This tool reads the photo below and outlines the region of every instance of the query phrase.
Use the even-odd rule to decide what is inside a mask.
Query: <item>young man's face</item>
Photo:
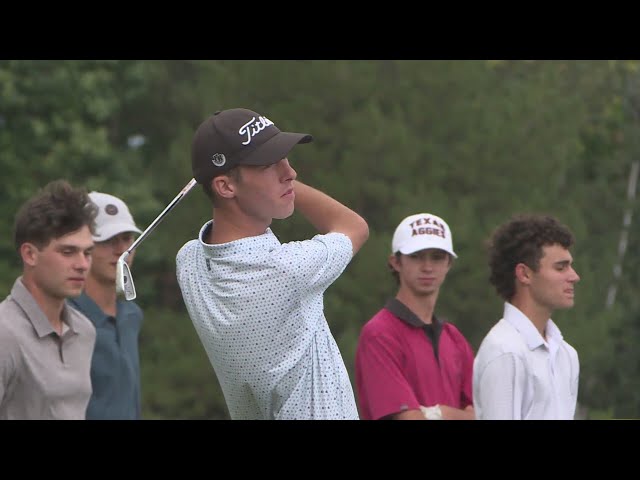
[[[407,255],[391,255],[389,260],[392,266],[399,274],[400,288],[409,290],[416,296],[428,296],[438,292],[447,275],[451,265],[451,259],[448,253],[439,249],[426,249]]]
[[[43,293],[48,296],[59,300],[80,295],[84,287],[86,277],[91,265],[91,257],[94,244],[90,230],[87,225],[78,230],[53,240],[44,249],[37,249],[34,245],[29,251],[27,264],[31,271],[33,279]]]
[[[531,273],[530,292],[533,299],[537,304],[551,311],[556,309],[569,308],[574,305],[574,286],[581,279],[572,266],[572,255],[568,250],[560,245],[543,246],[543,252],[538,271]]]
[[[269,166],[240,166],[240,178],[236,185],[236,198],[241,209],[246,213],[260,221],[264,221],[270,224],[273,219],[283,219],[289,217],[294,210],[295,193],[293,189],[293,182],[298,174],[289,164],[288,159],[285,158]]]
[[[113,286],[115,289],[116,269],[117,261],[122,254],[130,247],[134,240],[134,234],[131,232],[123,232],[103,242],[96,242],[93,252],[93,258],[91,268],[89,274],[100,283]],[[126,261],[131,266],[135,254],[135,250],[129,254]]]

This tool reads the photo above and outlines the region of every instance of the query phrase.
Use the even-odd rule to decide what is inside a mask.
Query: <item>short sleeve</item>
[[[17,343],[14,337],[9,332],[2,328],[0,328],[0,406],[2,403],[13,380],[16,369],[16,347]]]
[[[191,240],[181,247],[176,255],[176,274],[178,282],[181,283],[182,281],[182,277],[186,268],[188,267],[188,261],[187,261],[189,254],[193,249],[198,242],[194,240]]]
[[[525,380],[525,370],[521,360],[514,353],[505,353],[490,361],[478,374],[479,388],[476,389],[474,398],[476,414],[480,420],[517,420],[523,418],[522,397]]]
[[[373,419],[379,419],[395,413],[411,409],[417,409],[421,406],[402,371],[400,354],[402,350],[394,339],[384,335],[372,335],[363,330],[359,340],[356,352],[356,383],[361,409],[365,417]]]
[[[352,258],[353,247],[350,239],[347,235],[336,232],[323,235],[317,235],[309,240],[285,243],[277,251],[280,263],[290,265],[297,282],[311,289],[323,290],[329,287],[342,273]]]
[[[461,394],[461,408],[463,409],[470,405],[473,406],[473,390],[472,386],[473,378],[473,372],[474,354],[471,345],[463,337],[463,352],[465,359],[463,363],[463,378]]]

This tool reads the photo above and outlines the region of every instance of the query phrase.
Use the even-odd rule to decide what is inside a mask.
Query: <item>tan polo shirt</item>
[[[90,376],[90,367],[96,335],[95,328],[85,316],[65,303],[62,316],[66,328],[61,337],[57,334],[43,312],[19,277],[15,282],[10,294],[0,305],[0,419],[84,419],[86,410],[92,391]]]

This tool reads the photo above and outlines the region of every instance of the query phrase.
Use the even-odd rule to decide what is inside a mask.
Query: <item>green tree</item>
[[[630,164],[639,157],[638,120],[631,105],[637,105],[638,62],[634,61],[0,61],[0,159],[4,181],[0,196],[7,213],[0,221],[0,284],[7,292],[21,268],[10,240],[13,216],[20,203],[48,181],[60,177],[121,196],[129,203],[140,227],[146,227],[191,178],[190,145],[194,130],[208,114],[225,108],[246,107],[268,115],[283,130],[313,133],[314,143],[296,147],[289,156],[301,179],[322,189],[362,214],[370,224],[370,239],[325,296],[326,315],[351,374],[359,329],[396,290],[385,263],[394,227],[407,214],[428,211],[444,217],[451,226],[458,256],[441,294],[437,311],[458,325],[475,348],[502,312],[502,303],[489,284],[484,243],[495,227],[517,212],[534,211],[555,214],[576,233],[575,264],[581,276],[575,308],[554,315],[569,342],[579,350],[582,368],[579,402],[593,410],[626,417],[640,414],[636,317],[639,308],[634,289],[640,265],[636,247],[640,232],[634,217],[615,307],[606,311],[604,303],[616,258]],[[141,342],[144,414],[150,418],[229,418],[214,372],[187,315],[175,277],[175,254],[212,214],[207,198],[196,188],[140,247],[133,270],[139,302],[147,314]],[[290,220],[274,222],[273,229],[282,241],[302,239],[316,232],[296,213]],[[135,135],[144,142],[134,149],[128,142]]]

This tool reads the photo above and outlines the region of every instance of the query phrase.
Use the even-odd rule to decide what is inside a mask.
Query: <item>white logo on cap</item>
[[[221,167],[226,163],[226,159],[225,155],[220,153],[217,153],[212,156],[212,162],[215,166],[220,167]]]
[[[241,135],[247,135],[247,141],[241,143],[244,145],[248,145],[251,141],[254,136],[263,130],[267,127],[275,124],[265,117],[259,116],[257,122],[255,117],[252,117],[252,119],[241,127],[238,132]]]

